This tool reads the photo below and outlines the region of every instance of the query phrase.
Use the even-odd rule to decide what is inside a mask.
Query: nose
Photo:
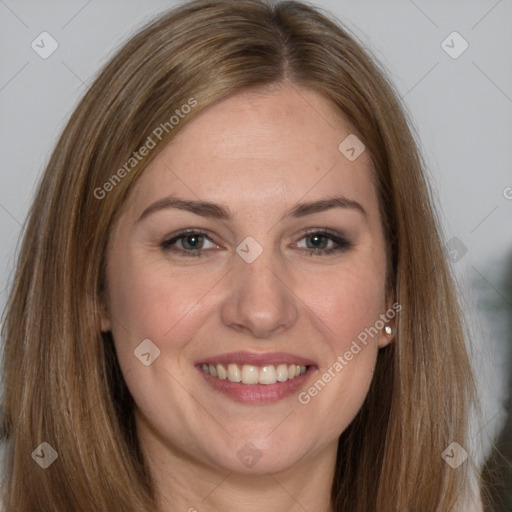
[[[230,278],[226,284],[229,291],[222,305],[221,314],[223,323],[228,327],[260,339],[271,338],[291,328],[298,319],[297,298],[288,282],[286,270],[277,261],[270,251],[264,251],[253,263],[248,263],[241,258],[236,257],[233,270],[229,274]]]

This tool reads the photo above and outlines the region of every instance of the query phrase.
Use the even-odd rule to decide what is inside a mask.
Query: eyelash
[[[341,236],[338,236],[325,229],[317,229],[315,230],[311,230],[304,234],[300,240],[309,236],[316,235],[320,235],[325,237],[337,244],[337,246],[329,249],[302,249],[305,251],[311,256],[318,256],[334,254],[334,253],[346,251],[352,247],[351,243]],[[179,253],[181,257],[204,257],[209,250],[200,249],[188,250],[178,249],[172,245],[188,236],[202,236],[211,241],[206,232],[198,229],[189,229],[181,232],[172,238],[165,241],[161,244],[161,248],[165,251],[169,251]]]

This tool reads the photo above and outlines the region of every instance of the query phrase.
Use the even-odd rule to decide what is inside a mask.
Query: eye
[[[296,242],[296,246],[307,251],[309,255],[328,255],[337,252],[345,251],[351,248],[352,244],[345,239],[342,235],[334,234],[324,229],[309,231],[304,237],[299,240],[306,240],[305,246],[300,242]]]
[[[205,255],[205,251],[220,247],[211,241],[207,234],[199,230],[189,229],[178,234],[170,239],[163,242],[161,246],[164,251],[170,251],[186,257],[191,256],[199,257]]]
[[[197,257],[206,256],[208,251],[222,247],[214,243],[206,233],[200,230],[192,229],[188,229],[165,241],[161,244],[161,248],[165,251],[175,253],[179,256],[188,257]],[[294,246],[305,251],[312,256],[328,255],[333,253],[345,251],[351,248],[352,244],[345,239],[342,235],[334,234],[327,230],[323,229],[317,229],[309,232],[304,236]],[[305,246],[301,241],[303,240],[305,241]]]

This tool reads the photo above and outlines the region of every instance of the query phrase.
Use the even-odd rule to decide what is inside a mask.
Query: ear
[[[107,332],[111,330],[111,319],[108,304],[108,300],[106,294],[103,289],[100,294],[98,305],[98,314],[100,318],[100,327],[102,332]]]
[[[110,318],[102,313],[101,314],[101,331],[103,332],[107,332],[111,330],[111,325]]]
[[[396,319],[398,312],[403,308],[398,302],[388,298],[387,303],[388,307],[383,315],[381,315],[381,318],[384,323],[384,325],[379,335],[378,344],[379,348],[382,348],[388,345],[395,339],[396,331]]]

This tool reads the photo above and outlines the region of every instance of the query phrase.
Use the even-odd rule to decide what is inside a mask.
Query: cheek
[[[334,278],[316,279],[316,287],[309,286],[310,293],[307,305],[316,321],[318,327],[324,334],[322,363],[309,387],[305,389],[299,397],[299,403],[311,409],[312,414],[325,418],[323,427],[335,433],[344,430],[352,420],[364,401],[372,379],[378,350],[378,339],[381,331],[375,327],[379,317],[385,310],[385,268],[377,259],[373,262],[360,260],[347,267]]]
[[[150,339],[161,349],[179,349],[190,337],[184,328],[187,324],[185,320],[194,309],[207,288],[208,283],[180,273],[173,273],[168,267],[160,263],[155,265],[134,256],[130,258],[117,258],[117,265],[112,265],[107,277],[109,284],[109,302],[113,334],[121,359],[123,352],[132,353],[135,347],[145,339]]]
[[[323,330],[326,334],[326,338],[333,352],[339,354],[344,352],[350,348],[352,341],[357,339],[360,334],[366,332],[373,327],[385,308],[385,296],[384,269],[379,265],[371,265],[355,264],[350,267],[336,273],[336,276],[326,274],[322,279],[316,278],[314,283],[311,281],[301,294],[306,297],[308,307],[324,326]],[[373,338],[368,335],[368,342]],[[376,331],[370,330],[374,335]],[[378,336],[374,336],[375,342]]]

